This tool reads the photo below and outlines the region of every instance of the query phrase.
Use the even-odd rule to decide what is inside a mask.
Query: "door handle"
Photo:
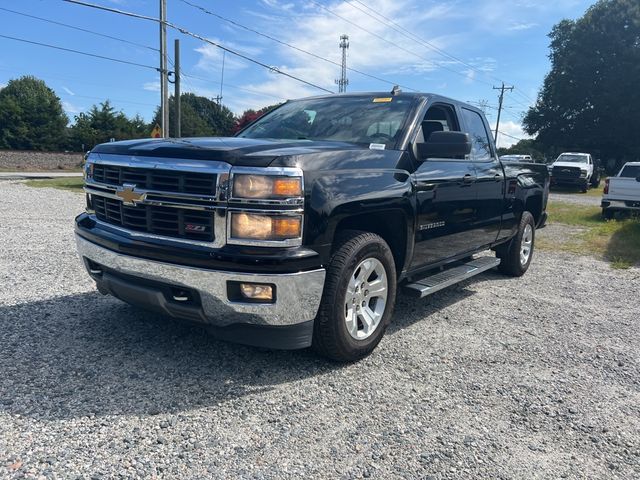
[[[503,176],[500,174],[498,173],[494,175],[494,180],[497,182],[502,180]]]
[[[472,174],[465,174],[463,178],[463,183],[468,184],[470,184],[476,181],[476,177],[471,175]]]

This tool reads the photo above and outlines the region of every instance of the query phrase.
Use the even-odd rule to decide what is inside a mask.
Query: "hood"
[[[585,168],[588,167],[588,163],[585,161],[584,163],[568,162],[557,161],[552,164],[553,167],[575,167],[583,169],[587,169]]]
[[[133,156],[175,158],[190,160],[206,160],[227,162],[232,165],[262,167],[268,166],[278,158],[304,155],[308,154],[350,150],[363,150],[360,146],[351,143],[301,140],[288,140],[254,139],[235,137],[206,137],[208,138],[155,139],[133,140],[100,144],[93,149],[92,153],[112,154]]]

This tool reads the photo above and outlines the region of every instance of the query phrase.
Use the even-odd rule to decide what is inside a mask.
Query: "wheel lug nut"
[[[369,295],[369,291],[367,290],[366,289],[364,293],[366,297],[367,296]]]
[[[365,307],[366,306],[366,302],[364,300],[362,303],[362,307]]]

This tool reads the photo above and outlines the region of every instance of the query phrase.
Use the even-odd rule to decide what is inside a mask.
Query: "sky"
[[[594,0],[336,0],[167,0],[167,21],[272,68],[263,67],[172,29],[168,29],[169,54],[172,62],[174,38],[181,39],[182,90],[210,97],[222,96],[222,103],[238,114],[248,108],[256,109],[288,99],[326,93],[320,88],[336,92],[341,63],[340,34],[349,35],[347,66],[359,72],[349,71],[347,91],[389,91],[397,83],[406,91],[432,92],[477,104],[483,102],[490,123],[495,126],[499,91],[493,89],[503,82],[516,88],[506,92],[500,128],[499,146],[508,146],[527,136],[521,129],[522,115],[533,102],[549,68],[547,34],[559,20],[580,18]],[[159,102],[159,51],[159,27],[155,22],[103,11],[58,0],[0,0],[0,88],[13,78],[31,74],[44,80],[58,95],[69,118],[108,98],[115,107],[130,116],[139,114],[149,122]],[[159,0],[85,0],[92,3],[152,17],[158,17]],[[136,64],[122,63],[3,38],[2,35],[102,56]],[[284,72],[309,83],[304,83],[277,72]],[[72,29],[59,23],[86,30]]]

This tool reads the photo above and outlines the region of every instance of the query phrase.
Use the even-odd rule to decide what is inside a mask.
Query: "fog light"
[[[260,284],[246,283],[240,283],[240,289],[242,296],[248,299],[256,300],[260,300],[273,301],[273,290],[271,285]]]

